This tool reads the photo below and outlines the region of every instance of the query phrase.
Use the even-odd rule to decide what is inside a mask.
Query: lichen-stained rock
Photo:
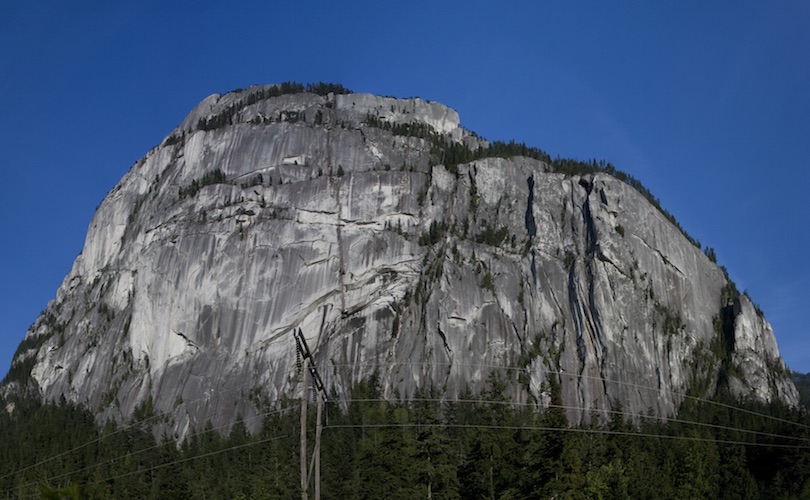
[[[460,127],[457,113],[439,103],[356,94],[320,96],[308,93],[269,96],[270,85],[207,98],[159,145],[138,161],[102,202],[91,222],[83,251],[41,317],[33,325],[16,356],[4,392],[33,391],[47,401],[63,397],[87,405],[104,419],[126,420],[145,402],[167,417],[158,426],[180,439],[209,420],[218,427],[255,415],[284,396],[295,398],[300,390],[293,330],[300,328],[312,349],[324,383],[342,399],[357,381],[378,374],[386,397],[407,398],[428,387],[451,399],[466,390],[480,391],[496,373],[515,401],[543,406],[563,404],[572,423],[598,415],[606,420],[617,403],[628,414],[674,415],[686,392],[699,382],[711,395],[723,366],[737,367],[727,384],[739,395],[797,404],[798,396],[778,354],[772,330],[744,295],[729,309],[725,274],[648,200],[629,185],[607,174],[563,175],[544,162],[520,156],[447,162],[452,147],[481,152],[490,144]]]

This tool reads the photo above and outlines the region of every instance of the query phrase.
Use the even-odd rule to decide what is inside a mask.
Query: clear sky
[[[6,4],[0,17],[0,165],[2,169],[0,271],[0,376],[8,369],[12,355],[27,329],[54,294],[82,247],[92,213],[106,194],[138,159],[165,137],[203,97],[241,87],[292,80],[338,82],[356,91],[403,97],[416,96],[445,103],[458,111],[464,126],[489,139],[522,141],[563,157],[606,159],[643,182],[691,235],[714,249],[740,290],[746,289],[773,324],[781,352],[792,370],[810,372],[810,327],[807,322],[809,269],[803,262],[810,244],[807,191],[810,179],[810,3],[802,0],[711,2],[548,1],[270,2],[36,0]]]

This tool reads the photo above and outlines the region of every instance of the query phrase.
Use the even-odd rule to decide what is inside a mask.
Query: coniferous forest
[[[777,404],[740,403],[721,393],[710,400],[687,397],[677,417],[665,422],[652,416],[628,415],[614,407],[610,421],[569,427],[562,407],[554,404],[545,412],[515,405],[505,397],[505,385],[495,376],[484,393],[443,402],[433,393],[420,394],[410,403],[385,402],[374,379],[355,386],[350,402],[326,404],[321,446],[321,494],[324,499],[441,498],[810,498],[810,421],[804,411]],[[207,428],[193,432],[181,443],[155,438],[148,429],[157,415],[142,411],[131,425],[98,427],[89,412],[71,404],[47,405],[31,401],[15,401],[14,412],[0,412],[0,498],[300,498],[300,407],[298,401],[287,401],[265,411],[259,432],[250,434],[241,420],[230,429]],[[310,454],[315,438],[315,405],[309,404],[308,435]]]

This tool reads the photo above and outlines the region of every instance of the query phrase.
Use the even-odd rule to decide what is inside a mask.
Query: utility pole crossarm
[[[305,360],[309,359],[308,369],[313,378],[315,384],[316,390],[320,393],[322,398],[325,403],[328,402],[324,384],[318,372],[314,362],[314,358],[302,333],[300,328],[294,331],[294,335],[304,359]]]

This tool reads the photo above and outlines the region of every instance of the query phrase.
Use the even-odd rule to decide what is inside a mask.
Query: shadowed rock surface
[[[562,403],[572,423],[608,414],[617,403],[629,414],[674,415],[687,392],[707,397],[723,382],[739,396],[797,404],[798,395],[779,355],[772,329],[746,296],[735,293],[722,271],[635,188],[605,173],[567,176],[530,157],[486,158],[447,167],[438,141],[475,150],[489,144],[460,127],[458,114],[440,103],[357,94],[294,94],[268,97],[269,85],[205,98],[167,139],[140,159],[101,203],[90,225],[84,249],[50,304],[29,331],[14,360],[4,392],[29,391],[48,401],[63,398],[88,405],[103,420],[124,421],[146,403],[165,416],[159,428],[180,439],[209,420],[217,427],[257,414],[283,397],[300,393],[293,329],[302,328],[326,385],[342,399],[354,383],[378,373],[386,397],[406,399],[430,387],[451,400],[464,390],[481,391],[492,373],[499,374],[515,401],[543,407]]]

